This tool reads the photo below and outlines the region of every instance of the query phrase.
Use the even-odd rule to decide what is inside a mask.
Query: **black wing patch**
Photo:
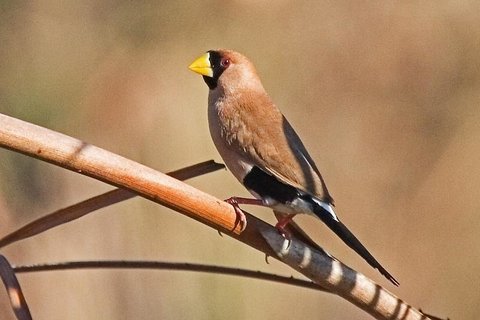
[[[254,192],[263,198],[271,198],[281,203],[287,203],[291,202],[302,195],[296,188],[282,182],[273,176],[267,173],[256,166],[254,166],[246,176],[243,180],[243,183],[246,188]]]

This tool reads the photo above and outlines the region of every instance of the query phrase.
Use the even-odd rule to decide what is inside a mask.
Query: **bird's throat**
[[[218,84],[218,80],[215,78],[210,77],[206,76],[203,76],[203,78],[205,82],[209,88],[210,90],[214,90],[217,86]]]

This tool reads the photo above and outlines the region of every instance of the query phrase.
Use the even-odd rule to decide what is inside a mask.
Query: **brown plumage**
[[[229,58],[231,63],[218,80],[218,85],[216,89],[210,91],[209,100],[209,117],[210,129],[214,142],[222,157],[231,157],[231,151],[238,157],[254,163],[262,169],[272,174],[282,181],[311,194],[326,202],[333,202],[319,171],[296,133],[280,111],[271,100],[265,91],[261,83],[254,67],[249,60],[239,53],[228,50],[222,50],[222,55]],[[234,165],[231,172],[241,181],[245,173]],[[276,140],[264,139],[260,137],[276,137]],[[228,167],[230,161],[225,161]]]
[[[259,204],[270,207],[278,213],[287,217],[276,225],[282,233],[294,214],[305,213],[318,217],[348,245],[358,253],[371,265],[376,268],[394,284],[399,284],[375,259],[339,219],[333,209],[333,200],[318,169],[297,134],[267,94],[253,65],[246,57],[232,50],[211,50],[190,65],[191,70],[202,75],[209,88],[208,115],[210,132],[215,145],[227,166],[234,175],[258,200],[250,200],[242,198],[233,198],[232,204],[244,203]]]

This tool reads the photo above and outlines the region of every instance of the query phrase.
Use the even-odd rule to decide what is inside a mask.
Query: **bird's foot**
[[[275,227],[279,232],[282,235],[288,240],[290,241],[292,237],[291,232],[287,229],[287,225],[291,222],[293,218],[296,214],[290,214],[285,217],[279,220],[275,226]]]
[[[287,226],[279,226],[278,222],[277,225],[275,227],[278,231],[285,239],[290,240],[291,240],[292,236],[290,231],[285,227]]]
[[[284,238],[285,239],[283,244],[282,247],[284,249],[288,249],[290,246],[292,242],[291,239],[292,239],[292,235],[290,231],[287,229],[286,224],[282,224],[281,222],[278,222],[275,227],[278,231]]]
[[[230,204],[234,209],[236,214],[235,229],[239,223],[241,227],[240,232],[243,232],[246,228],[247,223],[245,214],[243,212],[239,206],[240,203],[244,203],[239,201],[239,199],[243,199],[244,198],[231,197],[223,201],[225,201]]]

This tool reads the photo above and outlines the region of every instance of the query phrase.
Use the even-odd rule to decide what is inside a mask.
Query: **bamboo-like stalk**
[[[407,320],[428,319],[427,316],[364,276],[324,253],[317,250],[294,238],[287,242],[275,228],[246,212],[247,225],[243,233],[232,206],[208,194],[170,177],[138,163],[68,136],[4,115],[0,115],[0,146],[37,158],[122,188],[128,189],[146,198],[161,204],[223,232],[252,247],[287,264],[324,288],[346,299],[378,319],[402,319]]]

